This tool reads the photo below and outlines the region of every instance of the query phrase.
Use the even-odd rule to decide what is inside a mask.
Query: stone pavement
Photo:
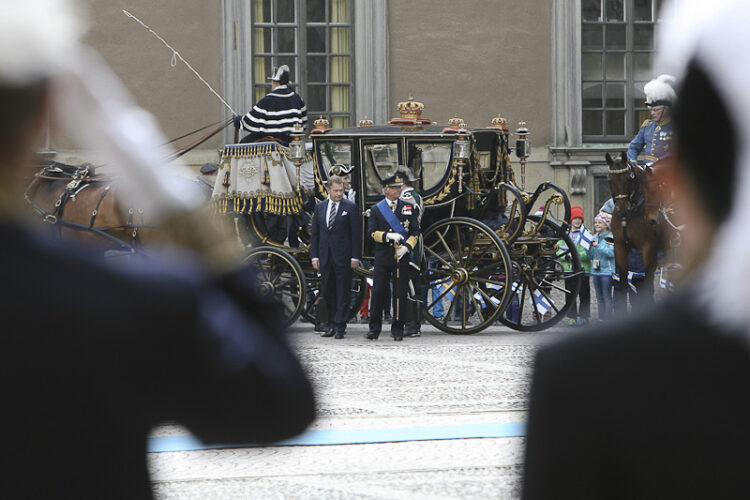
[[[446,335],[427,325],[421,337],[394,342],[385,330],[378,341],[365,341],[366,325],[351,324],[346,339],[321,338],[312,332],[312,325],[298,322],[292,329],[290,336],[317,389],[320,416],[310,430],[349,430],[348,435],[361,436],[365,444],[334,444],[307,446],[278,446],[149,453],[149,460],[156,496],[165,499],[215,498],[228,499],[320,498],[373,499],[442,499],[519,498],[524,443],[522,437],[484,437],[449,439],[456,428],[525,421],[526,400],[534,352],[539,344],[573,331],[562,327],[539,333],[520,333],[498,326],[471,336]],[[374,431],[396,430],[407,434],[425,426],[446,432],[443,439],[366,442]],[[178,436],[188,433],[183,427],[166,425],[155,430],[153,436]]]

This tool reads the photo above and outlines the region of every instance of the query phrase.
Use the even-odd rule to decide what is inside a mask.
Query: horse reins
[[[126,225],[106,227],[94,227],[101,206],[105,198],[111,191],[112,184],[107,185],[102,191],[92,212],[88,225],[78,223],[61,219],[66,205],[69,200],[75,201],[75,197],[82,191],[93,184],[112,180],[103,176],[89,176],[90,164],[85,164],[77,168],[71,173],[53,165],[46,167],[36,175],[34,180],[27,189],[24,196],[26,200],[34,210],[42,217],[42,221],[50,225],[58,238],[62,238],[62,228],[67,227],[75,229],[91,231],[110,240],[123,247],[135,252],[136,248],[138,230],[144,227],[142,216],[143,210],[139,208],[138,212],[141,216],[141,224],[134,224],[134,218],[135,210],[131,207],[128,212],[128,221]],[[32,193],[40,180],[64,181],[69,182],[54,205],[54,211],[48,212],[33,201]],[[128,243],[110,234],[110,231],[132,229],[132,242]],[[52,172],[63,175],[44,175]]]

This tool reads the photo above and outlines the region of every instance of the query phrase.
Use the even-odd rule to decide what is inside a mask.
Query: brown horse
[[[667,225],[660,213],[660,204],[657,194],[657,184],[653,170],[649,167],[643,168],[632,162],[628,161],[625,152],[613,159],[607,152],[608,176],[610,189],[615,206],[612,215],[611,229],[614,237],[615,266],[619,281],[615,285],[615,312],[621,314],[626,312],[626,303],[625,299],[628,271],[628,256],[633,247],[642,254],[645,266],[645,282],[639,293],[646,302],[652,302],[654,293],[654,276],[657,265],[658,253],[666,247]]]
[[[104,175],[96,175],[94,167],[89,164],[84,164],[79,167],[54,162],[39,171],[34,177],[26,191],[25,199],[58,239],[74,239],[86,243],[96,245],[102,252],[116,250],[133,253],[140,250],[143,238],[152,229],[146,225],[143,210],[123,202],[116,180]]]

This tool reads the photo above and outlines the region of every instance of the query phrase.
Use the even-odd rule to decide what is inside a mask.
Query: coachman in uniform
[[[403,183],[403,176],[395,174],[382,180],[385,198],[371,209],[368,225],[368,233],[375,243],[374,280],[372,303],[370,312],[369,331],[365,338],[375,340],[379,337],[382,326],[382,313],[388,298],[387,288],[392,279],[395,304],[391,326],[391,334],[395,341],[403,341],[404,329],[404,316],[406,304],[409,277],[410,255],[417,243],[420,232],[419,220],[414,206],[399,199]]]

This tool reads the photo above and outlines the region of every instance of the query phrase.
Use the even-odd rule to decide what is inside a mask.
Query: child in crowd
[[[610,230],[611,216],[601,211],[595,218],[594,222],[595,236],[588,251],[591,264],[591,272],[598,304],[599,317],[600,321],[612,319],[613,294],[613,280],[612,275],[615,271],[614,254],[614,246]]]
[[[582,267],[585,273],[581,283],[577,299],[567,314],[569,326],[580,326],[585,325],[589,322],[590,312],[590,291],[589,276],[591,269],[589,258],[587,251],[588,246],[587,241],[591,236],[583,225],[584,221],[583,210],[581,206],[573,206],[571,209],[571,226],[569,234],[579,256]],[[565,271],[572,272],[572,261],[569,254],[563,258],[563,267]],[[570,291],[574,289],[574,284],[575,278],[565,280],[565,288]],[[567,250],[564,246],[564,241],[558,243],[563,252]]]

